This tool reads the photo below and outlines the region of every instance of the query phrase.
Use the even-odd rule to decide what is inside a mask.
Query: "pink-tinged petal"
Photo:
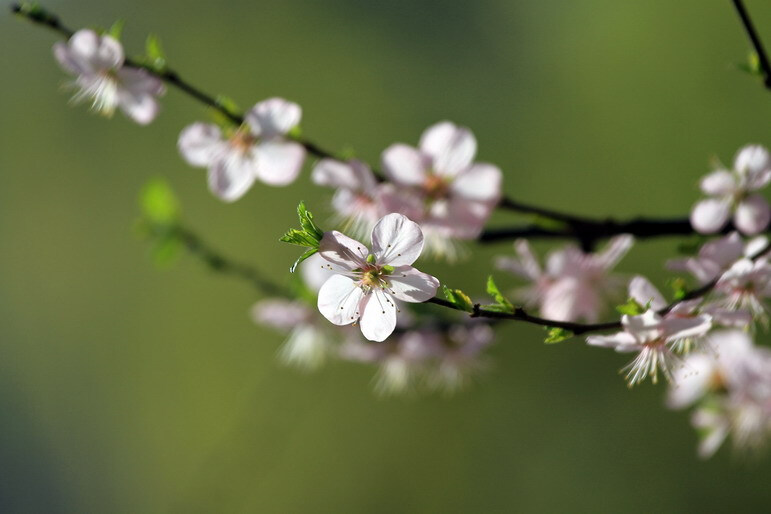
[[[305,157],[305,148],[298,143],[275,140],[273,141],[263,141],[257,145],[255,150],[257,157],[257,178],[267,184],[275,186],[284,186],[293,182],[299,176]]]
[[[314,167],[311,173],[311,179],[315,184],[330,187],[343,188],[356,191],[374,191],[377,185],[377,183],[371,171],[367,165],[361,161],[355,160],[344,162],[332,159],[321,159]]]
[[[223,201],[232,202],[242,197],[255,181],[255,171],[254,160],[238,152],[232,152],[226,156],[216,161],[209,167],[208,178],[208,182],[210,190]]]
[[[455,176],[470,166],[476,154],[477,144],[476,140],[472,133],[467,129],[446,121],[435,124],[428,128],[423,134],[420,141],[420,150],[433,158],[433,170],[438,174],[445,176]]]
[[[221,131],[216,125],[198,122],[186,127],[181,133],[178,142],[178,148],[183,158],[190,164],[194,166],[208,166],[221,156],[227,144],[223,141]]]
[[[620,260],[624,257],[634,244],[634,238],[630,235],[624,234],[612,238],[602,251],[598,252],[594,257],[595,262],[605,269],[608,270],[616,266]]]
[[[471,201],[453,195],[447,202],[434,202],[431,211],[431,221],[435,223],[446,227],[451,237],[459,239],[477,239],[492,211],[494,206],[494,202],[485,202]],[[437,207],[445,207],[440,211]]]
[[[425,215],[425,210],[423,198],[412,189],[400,188],[391,183],[386,183],[378,185],[375,195],[375,201],[382,205],[382,215],[389,213],[399,213],[404,215],[414,221],[423,223]]]
[[[620,332],[610,335],[595,335],[587,337],[587,344],[594,346],[617,349],[622,348],[622,349],[632,351],[639,348],[638,343],[635,338],[626,332]]]
[[[662,334],[668,342],[686,338],[699,337],[706,335],[712,327],[712,318],[708,315],[701,315],[692,318],[674,317],[668,317],[662,320],[660,326]]]
[[[392,145],[383,151],[381,158],[383,170],[387,177],[392,181],[401,186],[422,186],[426,180],[427,176],[427,171],[431,167],[430,158],[420,152],[415,148],[399,143]]]
[[[295,103],[279,98],[272,98],[258,103],[247,113],[245,118],[253,133],[258,136],[265,138],[271,138],[288,133],[294,126],[298,125],[301,119],[302,113],[300,106]]]
[[[76,75],[93,73],[94,71],[90,65],[82,60],[77,58],[70,49],[69,44],[62,42],[56,42],[53,47],[53,52],[56,60],[64,70]]]
[[[707,435],[702,437],[699,444],[698,451],[699,456],[704,459],[711,457],[720,447],[728,434],[729,428],[729,421],[723,416],[714,411],[706,409],[699,409],[693,415],[691,419],[692,425],[698,430],[705,432]]]
[[[415,303],[425,302],[436,295],[436,291],[440,284],[439,280],[428,274],[421,272],[410,266],[399,266],[387,277],[390,284],[390,291],[397,299],[408,302]]]
[[[325,259],[320,254],[316,253],[300,264],[300,271],[304,282],[312,292],[317,293],[322,285],[333,275],[343,273],[347,270],[338,266],[334,266]]]
[[[724,196],[733,193],[737,187],[736,180],[733,174],[725,170],[717,170],[703,177],[700,182],[700,188],[705,194],[713,196]]]
[[[693,354],[686,359],[682,367],[677,370],[674,375],[674,379],[669,389],[666,402],[668,407],[674,409],[680,409],[690,406],[698,400],[708,391],[710,384],[714,379],[713,375],[715,368],[715,361],[707,355]]]
[[[740,202],[737,207],[734,217],[734,222],[737,228],[743,233],[747,235],[752,235],[757,234],[766,229],[771,219],[771,209],[766,199],[759,194],[752,194]]]
[[[709,234],[720,231],[728,221],[731,205],[729,200],[713,198],[708,198],[697,203],[692,210],[690,217],[691,224],[698,233]]]
[[[411,265],[421,254],[424,242],[423,234],[418,224],[410,220],[405,216],[394,212],[385,216],[377,223],[372,232],[372,249],[379,265],[389,265],[394,266]]]
[[[626,315],[622,316],[621,323],[625,330],[635,338],[638,342],[642,343],[652,341],[658,338],[661,332],[662,317],[651,309],[640,315],[632,316]]]
[[[158,96],[165,92],[165,87],[162,81],[145,70],[136,68],[124,67],[116,72],[122,88],[132,95],[137,96],[151,95]]]
[[[540,307],[540,312],[543,317],[563,321],[574,321],[583,320],[589,322],[596,322],[604,306],[597,290],[589,283],[574,276],[564,276],[548,285],[542,295]]]
[[[501,195],[502,174],[500,169],[496,166],[489,164],[475,164],[466,170],[459,173],[452,183],[451,188],[452,193],[466,199],[493,203],[497,203]]]
[[[113,68],[117,68],[123,64],[124,56],[122,45],[116,40],[110,36],[100,36],[93,30],[85,29],[77,32],[70,38],[69,44],[74,57],[86,61],[96,70]]]
[[[347,270],[352,270],[365,267],[366,263],[366,259],[369,253],[367,247],[361,243],[337,231],[332,231],[324,233],[320,243],[319,254],[326,260]]]
[[[650,302],[650,307],[654,310],[659,310],[666,307],[667,303],[665,299],[652,283],[642,276],[636,276],[629,282],[629,295],[639,304],[644,307]]]
[[[260,301],[254,305],[251,311],[253,320],[257,323],[279,329],[291,329],[295,327],[299,324],[307,323],[311,316],[311,311],[305,304],[283,300],[270,299]]]
[[[156,98],[148,94],[144,94],[137,96],[128,93],[124,91],[119,91],[119,104],[124,113],[135,122],[141,125],[147,125],[155,119],[160,110],[160,105]]]
[[[746,179],[747,185],[752,184],[757,184],[757,188],[767,184],[769,179],[766,177],[771,167],[771,158],[768,151],[762,146],[758,145],[748,145],[739,150],[734,162],[734,167],[738,174]]]
[[[396,326],[396,308],[393,302],[386,293],[379,290],[374,290],[371,294],[367,295],[367,302],[362,308],[363,312],[361,313],[360,326],[362,333],[367,340],[378,342],[383,341],[392,334]]]
[[[746,257],[754,259],[760,256],[768,246],[769,241],[766,236],[757,236],[746,243],[744,250],[742,255]]]
[[[541,277],[542,273],[541,267],[530,246],[528,241],[524,239],[520,239],[514,242],[515,251],[519,255],[523,270],[528,277],[535,280]]]
[[[360,318],[364,295],[363,290],[351,279],[342,275],[332,275],[322,286],[319,291],[317,305],[322,315],[332,323],[339,326],[348,325]]]
[[[719,239],[707,242],[702,247],[699,252],[699,258],[714,262],[721,269],[729,266],[743,255],[744,247],[744,241],[738,232],[734,231],[729,234]]]
[[[704,309],[704,312],[712,317],[714,323],[725,327],[746,328],[752,323],[752,316],[750,312],[742,310],[737,311],[716,306],[709,306]]]

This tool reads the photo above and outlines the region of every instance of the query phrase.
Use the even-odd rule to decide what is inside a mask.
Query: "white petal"
[[[635,338],[626,332],[620,332],[610,335],[595,335],[587,337],[587,344],[595,346],[610,348],[627,348],[631,351],[639,346]]]
[[[160,105],[154,96],[148,94],[134,95],[122,90],[119,93],[119,105],[125,114],[130,118],[141,125],[146,125],[153,121],[157,115],[160,109]]]
[[[383,151],[381,158],[383,170],[387,177],[392,181],[401,186],[422,186],[427,177],[427,172],[430,168],[430,158],[420,152],[415,148],[402,144],[398,143],[392,145]]]
[[[650,301],[650,309],[659,310],[666,307],[667,303],[665,299],[652,283],[642,276],[636,276],[629,282],[629,296],[642,306],[646,306]]]
[[[648,342],[657,339],[660,333],[662,318],[654,310],[650,309],[643,314],[635,316],[623,315],[621,321],[624,328],[629,333],[640,343]]]
[[[739,150],[734,162],[734,167],[739,175],[745,177],[748,184],[757,185],[752,189],[756,189],[768,183],[768,172],[771,167],[771,160],[768,152],[763,146],[757,145],[748,145]]]
[[[360,318],[361,312],[360,305],[362,301],[364,294],[361,288],[351,279],[342,275],[332,275],[322,286],[319,291],[317,304],[320,312],[327,319],[334,324],[339,326],[351,324]]]
[[[376,290],[367,296],[366,305],[363,305],[360,322],[360,326],[362,333],[367,340],[379,342],[382,341],[392,334],[396,326],[396,306],[388,295],[380,290]]]
[[[332,275],[341,273],[346,270],[337,266],[333,266],[317,252],[300,264],[300,271],[304,282],[312,292],[317,293],[320,288]]]
[[[438,279],[428,274],[421,272],[410,266],[400,266],[395,268],[388,278],[390,285],[390,291],[397,299],[408,302],[417,303],[424,302],[436,295],[436,291],[440,284]]]
[[[422,251],[424,242],[423,234],[418,224],[410,220],[405,216],[394,212],[383,217],[372,230],[372,249],[378,264],[395,266],[410,265],[419,257]]]
[[[501,194],[502,174],[499,168],[490,164],[475,164],[466,170],[459,173],[452,183],[451,189],[454,194],[466,199],[495,203],[500,199]]]
[[[717,232],[723,228],[728,220],[730,212],[730,201],[722,199],[712,198],[708,198],[697,203],[692,210],[690,217],[691,224],[696,231],[704,234],[708,234]]]
[[[611,269],[623,258],[633,245],[635,239],[630,235],[625,234],[614,237],[610,240],[603,250],[596,254],[594,258],[597,263],[607,270]]]
[[[232,202],[242,197],[255,181],[255,169],[254,160],[247,155],[231,151],[224,157],[217,160],[209,167],[208,180],[210,190],[221,199],[227,202]]]
[[[539,263],[531,249],[529,242],[525,239],[520,239],[514,242],[515,249],[520,258],[525,276],[535,280],[541,277],[542,271]]]
[[[263,141],[257,145],[255,151],[257,155],[257,178],[270,185],[277,186],[284,186],[293,182],[300,173],[305,157],[305,148],[298,143],[275,140],[273,141]]]
[[[68,44],[60,41],[54,44],[53,49],[54,56],[62,68],[71,73],[76,75],[93,73],[92,67],[77,56],[73,54]]]
[[[369,253],[367,247],[361,243],[337,231],[332,231],[324,233],[320,244],[319,253],[325,260],[349,270],[365,267],[366,259]]]
[[[667,397],[667,406],[674,409],[679,409],[687,407],[699,400],[707,391],[712,380],[715,367],[715,361],[706,355],[692,354],[685,361],[682,367],[675,372],[674,379],[669,389]]]
[[[358,191],[371,191],[377,186],[376,181],[371,171],[367,165],[357,160],[352,160],[348,162],[343,162],[332,159],[321,159],[314,167],[311,174],[311,179],[315,184],[324,186],[342,188]]]
[[[672,317],[666,317],[661,323],[660,327],[663,335],[667,341],[673,341],[679,339],[694,337],[699,337],[707,334],[712,326],[712,318],[708,315],[701,315],[692,318]]]
[[[92,30],[85,29],[77,32],[72,36],[69,42],[70,47],[75,57],[86,61],[96,70],[116,68],[122,65],[124,57],[122,45],[116,40],[110,36],[100,36]]]
[[[267,299],[258,302],[251,308],[252,319],[257,323],[279,329],[289,329],[293,328],[299,324],[307,323],[311,313],[307,305],[297,302],[292,302],[285,300],[271,299]]]
[[[194,166],[208,166],[214,162],[222,153],[226,145],[222,138],[222,134],[219,128],[215,125],[198,122],[187,127],[182,131],[178,140],[178,147],[181,154],[188,163]]]
[[[245,118],[254,134],[266,138],[270,138],[286,134],[295,126],[299,124],[302,114],[300,106],[292,102],[279,98],[272,98],[258,103],[247,113]]]
[[[123,89],[136,96],[147,95],[159,96],[165,92],[165,88],[162,81],[145,70],[136,68],[124,67],[116,72],[120,83]]]
[[[470,166],[476,153],[477,145],[476,140],[473,135],[468,129],[457,126],[450,122],[441,122],[428,128],[423,134],[420,141],[420,150],[433,158],[433,168],[438,175],[454,176]]]
[[[723,196],[733,193],[737,187],[736,180],[733,174],[725,170],[717,170],[707,175],[701,179],[700,186],[701,189],[705,194],[713,196]]]
[[[734,222],[736,226],[743,234],[752,235],[759,233],[765,229],[771,220],[771,209],[766,199],[759,194],[752,194],[741,201],[737,207],[734,217]]]

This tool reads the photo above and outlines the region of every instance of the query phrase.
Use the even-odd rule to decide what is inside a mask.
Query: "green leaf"
[[[151,34],[146,38],[145,45],[145,49],[147,60],[152,68],[158,71],[161,71],[165,69],[167,64],[167,60],[159,39],[157,35]]]
[[[514,312],[514,307],[503,295],[498,288],[493,279],[492,275],[489,275],[487,282],[487,293],[493,297],[496,303],[495,305],[506,310],[500,310],[499,312]],[[485,308],[493,311],[492,306],[485,306]]]
[[[118,41],[120,41],[125,23],[125,21],[121,19],[117,19],[108,30],[106,34]]]
[[[316,237],[319,242],[325,233],[317,227],[313,221],[313,214],[308,210],[302,200],[298,206],[297,211],[301,226],[307,233]]]
[[[683,278],[677,277],[679,278],[674,278],[668,281],[673,293],[674,300],[679,301],[686,297],[687,291],[686,286],[686,282]]]
[[[318,248],[310,248],[298,258],[290,268],[290,273],[294,273],[296,270],[298,265],[311,256],[318,252]]]
[[[140,191],[140,206],[143,217],[148,221],[156,224],[169,225],[178,221],[180,212],[180,206],[175,194],[164,178],[154,178],[147,182]]]
[[[758,54],[754,51],[750,51],[745,62],[738,63],[737,68],[751,75],[756,76],[762,77],[764,74],[762,68],[760,64],[760,60]]]
[[[539,215],[534,215],[532,218],[532,223],[546,230],[561,231],[565,230],[569,227],[565,222]]]
[[[562,328],[554,327],[544,327],[547,332],[547,335],[543,343],[552,344],[561,342],[574,336],[573,332]]]
[[[473,303],[468,295],[458,289],[451,289],[446,286],[442,286],[442,288],[445,298],[457,308],[468,313],[473,311]]]
[[[641,314],[645,312],[646,308],[640,305],[636,300],[632,298],[628,298],[628,300],[624,303],[616,306],[616,309],[620,314],[632,316],[636,316]],[[650,301],[648,305],[650,305]]]
[[[304,202],[300,202],[298,206],[297,211],[301,229],[289,229],[279,240],[287,243],[309,248],[294,264],[289,270],[294,272],[298,264],[318,251],[320,242],[323,237],[324,232],[315,225],[312,214],[305,206]]]
[[[159,267],[168,267],[174,264],[183,253],[184,245],[177,237],[165,237],[158,240],[151,248],[151,256],[155,265]]]

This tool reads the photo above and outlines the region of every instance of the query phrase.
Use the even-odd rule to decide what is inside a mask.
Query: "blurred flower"
[[[687,272],[693,275],[700,284],[706,284],[717,278],[740,258],[749,255],[750,245],[745,248],[745,244],[740,235],[735,231],[723,237],[706,243],[701,247],[697,256],[683,259],[674,259],[667,262],[667,268],[673,271]]]
[[[227,129],[225,135],[217,125],[198,122],[186,127],[179,136],[178,145],[181,154],[190,165],[208,168],[208,182],[211,191],[224,201],[232,202],[243,196],[256,180],[275,186],[286,186],[297,178],[305,158],[305,149],[301,144],[287,139],[285,135],[301,121],[301,109],[297,104],[278,98],[271,98],[255,105],[246,115],[246,122],[236,129]]]
[[[527,241],[523,240],[516,241],[514,247],[519,257],[499,257],[496,261],[496,268],[514,273],[533,283],[529,286],[517,294],[527,305],[538,306],[541,315],[545,318],[562,321],[596,321],[606,306],[608,298],[613,296],[624,283],[617,277],[609,274],[610,270],[621,260],[633,244],[633,237],[623,234],[612,239],[602,252],[586,254],[574,246],[570,245],[547,256],[546,269],[542,270]]]
[[[502,172],[494,165],[473,162],[477,147],[476,139],[469,130],[449,122],[441,122],[428,128],[423,134],[418,149],[399,143],[388,147],[382,154],[383,170],[394,186],[383,190],[383,197],[389,211],[401,212],[417,220],[425,232],[428,253],[453,257],[456,251],[451,243],[453,239],[473,239],[478,236],[501,195]]]
[[[765,256],[754,260],[743,258],[735,262],[719,279],[714,288],[714,292],[722,297],[717,304],[730,310],[747,310],[765,326],[768,322],[768,309],[764,302],[767,298],[771,297],[771,266]]]
[[[688,318],[672,317],[662,317],[650,308],[643,314],[636,316],[623,315],[621,322],[624,330],[612,335],[595,335],[587,337],[587,343],[591,345],[612,348],[619,352],[638,352],[636,358],[623,369],[626,373],[626,378],[630,387],[642,382],[649,376],[655,384],[660,369],[668,380],[672,381],[674,371],[681,361],[673,352],[671,346],[684,339],[703,337],[711,329],[711,317],[706,314]]]
[[[423,247],[423,236],[419,226],[401,214],[392,213],[383,217],[374,228],[371,236],[373,252],[369,252],[363,244],[336,231],[326,232],[321,240],[319,254],[329,262],[328,267],[337,273],[328,279],[321,287],[318,297],[318,309],[334,325],[346,325],[358,322],[365,338],[374,341],[384,341],[396,327],[397,308],[394,299],[410,302],[423,302],[433,297],[440,283],[435,277],[416,270],[411,265],[421,254]]]
[[[691,214],[691,225],[699,232],[708,234],[717,232],[724,227],[733,213],[734,226],[745,235],[757,234],[767,227],[771,218],[771,208],[763,196],[754,192],[766,187],[771,180],[771,160],[768,152],[764,147],[757,145],[750,145],[742,148],[735,158],[733,170],[719,169],[703,177],[699,188],[710,197],[695,204]]]
[[[77,32],[66,42],[57,42],[53,48],[55,58],[64,70],[77,76],[72,85],[80,90],[73,98],[73,102],[91,101],[93,109],[107,116],[112,116],[116,108],[120,108],[129,118],[142,125],[150,123],[158,114],[159,106],[156,97],[164,92],[163,82],[143,69],[124,66],[124,52],[121,43],[109,35],[99,35],[94,30],[85,29]]]

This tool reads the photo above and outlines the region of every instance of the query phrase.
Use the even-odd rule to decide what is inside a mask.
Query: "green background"
[[[205,115],[196,103],[172,89],[164,99],[162,116],[145,129],[118,115],[110,123],[81,107],[71,108],[59,86],[66,80],[50,54],[55,35],[3,13],[0,17],[0,329],[0,511],[57,513],[326,512],[768,512],[771,495],[771,460],[738,458],[726,447],[712,460],[700,462],[687,413],[663,408],[664,387],[646,384],[629,392],[617,372],[628,357],[573,341],[545,347],[540,328],[511,324],[502,329],[491,352],[496,366],[482,382],[456,397],[378,399],[370,392],[372,369],[340,362],[310,376],[278,365],[274,355],[282,337],[249,321],[248,310],[257,297],[246,284],[214,275],[189,257],[170,270],[157,270],[133,232],[139,190],[149,177],[165,175],[182,198],[186,220],[216,246],[281,278],[298,252],[276,240],[295,221],[294,208],[301,198],[323,218],[328,192],[312,188],[306,171],[294,186],[276,190],[257,184],[242,201],[227,206],[207,192],[204,170],[187,167],[174,148],[180,129]],[[741,144],[770,143],[771,94],[734,66],[747,55],[747,40],[728,1],[455,1],[270,0],[255,2],[111,1],[46,2],[70,26],[108,25],[125,18],[124,44],[138,53],[147,32],[159,33],[173,67],[206,90],[231,96],[244,107],[277,94],[301,103],[305,135],[331,148],[350,146],[370,162],[392,141],[415,142],[426,126],[446,118],[472,128],[479,141],[479,157],[505,169],[505,192],[521,200],[597,216],[683,216],[698,196],[696,185],[714,155],[728,162]],[[421,267],[449,283],[479,294],[494,255],[512,252],[509,243],[474,249],[473,259],[454,268],[427,262]],[[675,240],[640,243],[618,268],[626,272],[641,271],[663,285],[662,261],[675,252]],[[771,5],[755,0],[748,7],[771,43]],[[497,214],[491,225],[522,221],[509,214]],[[511,289],[516,280],[500,275],[499,284]]]

